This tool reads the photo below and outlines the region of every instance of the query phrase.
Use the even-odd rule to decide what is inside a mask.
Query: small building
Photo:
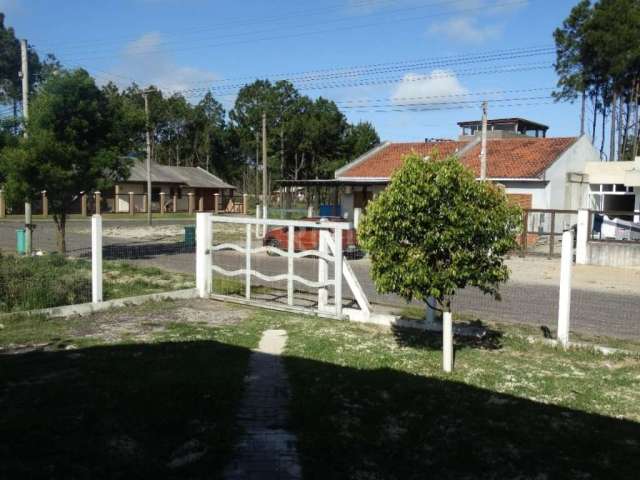
[[[508,195],[523,208],[544,209],[576,209],[586,205],[588,186],[584,173],[587,162],[599,160],[599,154],[586,136],[552,138],[529,136],[521,134],[507,137],[489,137],[487,143],[487,179],[503,185]],[[405,156],[412,153],[427,157],[455,155],[479,177],[480,171],[480,138],[476,135],[467,140],[463,137],[459,140],[403,143],[385,142],[335,172],[336,181],[345,185],[341,198],[342,212],[352,219],[353,208],[365,208],[368,201],[385,188],[395,170],[401,166]]]
[[[214,210],[214,194],[220,194],[220,209],[224,207],[237,188],[200,167],[183,167],[169,166],[152,163],[151,168],[152,193],[151,198],[152,210],[159,211],[161,198],[164,198],[166,211],[172,211],[174,199],[176,206],[176,211],[187,211],[189,207],[188,203],[189,194],[193,195],[194,208],[209,211]],[[145,212],[145,203],[147,188],[147,180],[146,163],[142,160],[135,160],[130,169],[128,179],[115,185],[111,192],[107,192],[104,196],[108,210],[117,213],[130,212],[130,201],[133,200],[133,212]]]
[[[512,118],[492,119],[487,121],[487,138],[506,138],[522,136],[541,137],[545,138],[549,127],[540,123],[521,118],[516,117]],[[473,120],[469,121],[458,122],[458,126],[462,129],[460,137],[461,140],[470,140],[475,136],[480,134],[482,129],[482,120]]]
[[[602,162],[588,162],[585,171],[589,185],[589,200],[587,205],[590,209],[607,212],[636,212],[633,218],[633,222],[640,223],[640,156],[634,161]],[[621,216],[615,214],[609,216]]]

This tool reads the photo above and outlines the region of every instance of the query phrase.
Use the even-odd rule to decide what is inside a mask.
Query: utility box
[[[188,225],[184,227],[184,245],[187,247],[195,247],[196,243],[196,229],[195,225]]]

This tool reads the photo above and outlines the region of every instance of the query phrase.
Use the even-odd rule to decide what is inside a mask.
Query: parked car
[[[319,229],[310,227],[294,227],[294,251],[315,250],[319,250]],[[263,243],[264,246],[270,246],[284,250],[288,250],[288,227],[274,227],[267,230]],[[364,255],[357,243],[357,235],[355,229],[342,230],[343,240],[343,254],[349,258],[359,258]],[[301,220],[319,223],[323,221],[334,222],[347,222],[342,217],[308,217]]]

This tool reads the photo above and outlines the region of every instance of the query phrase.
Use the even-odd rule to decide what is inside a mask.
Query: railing
[[[546,255],[549,259],[560,254],[558,247],[563,232],[570,229],[576,229],[578,210],[532,209],[525,209],[523,212],[523,230],[520,237],[521,256],[528,254]]]
[[[633,243],[640,243],[640,211],[598,210],[589,210],[589,241],[606,242]]]

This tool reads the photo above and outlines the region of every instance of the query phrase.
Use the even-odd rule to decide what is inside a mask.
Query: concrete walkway
[[[244,434],[236,448],[233,460],[225,472],[224,478],[228,480],[245,479],[254,479],[258,480],[277,479],[288,480],[302,478],[296,447],[296,437],[287,430],[288,420],[289,385],[282,363],[281,355],[287,340],[286,330],[268,330],[263,333],[258,349],[253,352],[250,359],[245,395],[239,409],[238,418],[239,426],[244,430]]]

